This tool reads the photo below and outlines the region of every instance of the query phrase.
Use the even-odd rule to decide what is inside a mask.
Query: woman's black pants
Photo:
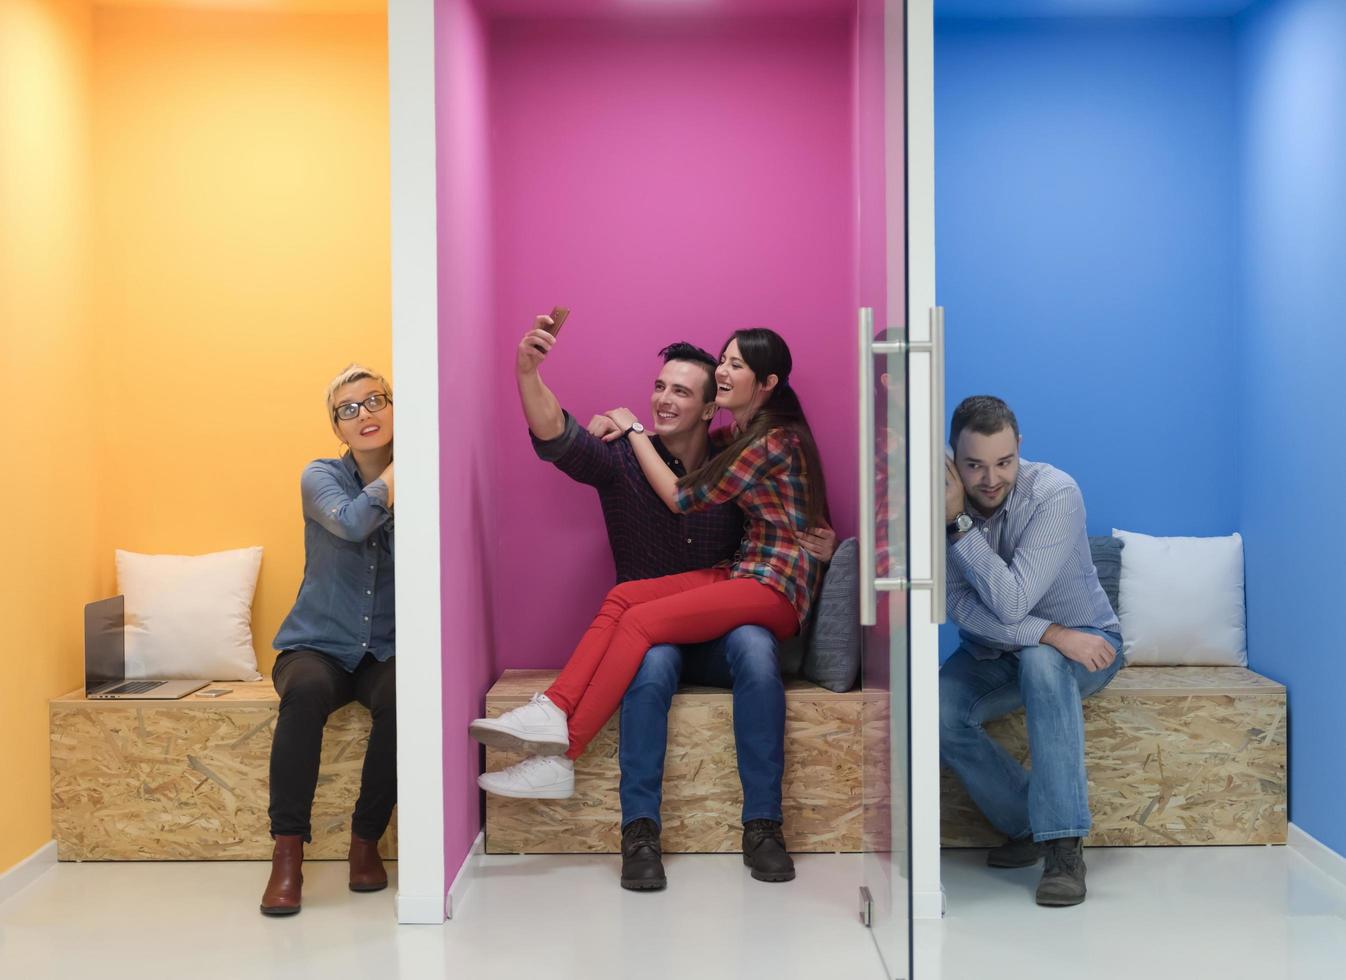
[[[270,760],[270,820],[272,836],[298,835],[311,842],[311,811],[317,782],[324,725],[331,712],[355,699],[372,713],[372,726],[363,766],[360,793],[353,812],[352,833],[371,841],[381,838],[391,818],[397,795],[396,743],[395,657],[381,662],[366,654],[354,672],[348,672],[335,660],[312,650],[297,650],[280,653],[272,673],[280,704]]]

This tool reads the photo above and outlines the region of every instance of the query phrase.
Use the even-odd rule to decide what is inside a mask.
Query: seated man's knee
[[[745,625],[735,629],[725,637],[725,655],[732,674],[736,682],[742,680],[779,682],[780,674],[777,640],[769,630],[755,625]]]
[[[939,677],[939,724],[941,740],[965,734],[976,727],[970,722],[968,714],[968,699],[966,687],[959,678],[941,670]]]
[[[1051,687],[1060,685],[1068,681],[1073,685],[1074,679],[1070,666],[1070,661],[1055,648],[1046,643],[1024,648],[1018,652],[1020,687]]]
[[[681,677],[682,661],[681,651],[676,645],[662,644],[650,648],[646,653],[636,674],[627,690],[623,700],[654,696],[669,699],[676,690]]]

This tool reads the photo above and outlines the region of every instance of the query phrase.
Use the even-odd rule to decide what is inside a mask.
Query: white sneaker
[[[483,718],[473,721],[469,728],[470,736],[485,745],[500,749],[549,756],[563,755],[570,747],[566,714],[544,694],[535,694],[527,704],[505,712],[495,718]]]
[[[534,799],[566,799],[574,795],[574,767],[572,761],[563,757],[533,756],[505,769],[481,774],[477,780],[479,787],[489,793],[504,797]]]

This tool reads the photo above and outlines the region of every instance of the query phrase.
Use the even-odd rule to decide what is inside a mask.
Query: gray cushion
[[[835,692],[851,691],[859,672],[861,639],[858,602],[858,541],[854,538],[848,538],[839,544],[827,569],[807,627],[800,674],[806,679]]]
[[[1115,613],[1119,610],[1119,594],[1121,567],[1121,553],[1125,543],[1121,539],[1110,536],[1094,536],[1089,538],[1091,557],[1097,572],[1100,583]]]

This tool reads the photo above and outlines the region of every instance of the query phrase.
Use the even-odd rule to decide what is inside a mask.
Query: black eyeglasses
[[[379,413],[391,402],[391,398],[384,393],[373,393],[361,402],[348,402],[337,406],[334,412],[336,418],[342,420],[354,420],[358,417],[362,406],[371,414]]]

